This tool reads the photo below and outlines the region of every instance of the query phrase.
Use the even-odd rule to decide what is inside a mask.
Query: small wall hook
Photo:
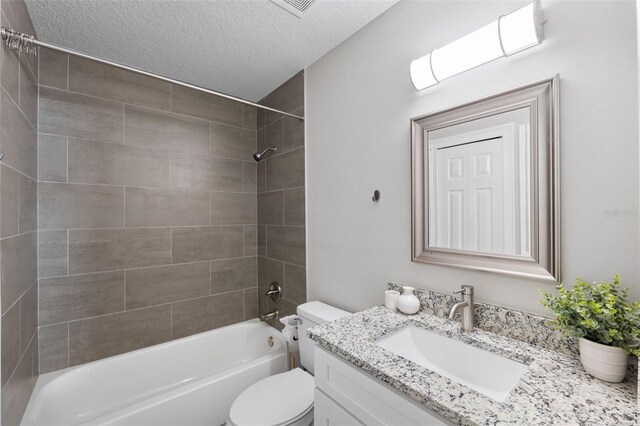
[[[0,161],[3,159],[5,154],[3,153],[5,152],[0,152]]]
[[[372,199],[374,202],[378,202],[380,199],[380,192],[379,190],[375,190],[373,194]]]

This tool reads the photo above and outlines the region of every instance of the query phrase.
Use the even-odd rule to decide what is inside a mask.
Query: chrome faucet
[[[474,330],[474,286],[462,285],[460,290],[454,292],[454,294],[460,294],[462,301],[455,304],[452,307],[449,314],[449,319],[454,319],[456,312],[460,309],[462,309],[462,326],[463,330],[468,332]]]

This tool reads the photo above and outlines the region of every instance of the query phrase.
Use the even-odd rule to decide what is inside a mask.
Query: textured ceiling
[[[260,99],[296,73],[314,62],[394,4],[397,0],[339,1],[317,0],[302,18],[298,18],[268,0],[234,1],[207,0],[26,0],[39,39],[114,61],[137,67],[255,101]]]

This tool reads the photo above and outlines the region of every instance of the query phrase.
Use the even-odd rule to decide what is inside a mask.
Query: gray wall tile
[[[19,234],[19,223],[20,219],[19,214],[20,174],[2,163],[0,167],[0,237],[3,238],[14,235]]]
[[[39,49],[39,65],[40,69],[39,80],[40,85],[42,85],[66,90],[68,81],[68,63],[69,59],[68,55],[48,49]]]
[[[20,310],[20,352],[23,354],[38,328],[38,299],[39,295],[38,290],[38,286],[35,281],[19,300]]]
[[[117,270],[140,267],[164,265],[171,263],[171,237],[169,228],[129,228],[125,229],[69,230],[69,273],[73,274]]]
[[[39,132],[81,138],[105,142],[122,143],[123,139],[123,103],[111,101],[41,86],[40,91]]]
[[[19,208],[20,212],[19,223],[20,233],[35,231],[37,227],[37,182],[29,177],[20,174],[20,199]]]
[[[140,309],[76,321],[69,323],[69,362],[71,366],[142,348],[167,341],[171,339],[171,305],[163,305],[155,307]]]
[[[257,225],[244,225],[244,256],[257,256],[258,252],[258,246]]]
[[[1,324],[1,357],[2,365],[1,376],[2,380],[1,384],[3,389],[6,384],[10,376],[17,366],[22,354],[20,340],[20,316],[19,303],[15,303],[9,310],[2,315]]]
[[[243,192],[253,193],[257,193],[257,166],[255,163],[243,162]]]
[[[38,124],[38,86],[34,76],[29,68],[21,65],[20,70],[20,101],[19,105],[20,109],[34,128],[37,128]]]
[[[284,293],[285,298],[297,304],[301,304],[307,302],[306,289],[306,268],[299,266],[286,263],[285,266]]]
[[[67,137],[61,136],[39,134],[38,137],[38,178],[40,181],[67,182]]]
[[[241,192],[243,183],[243,170],[242,162],[234,160],[219,159],[205,156],[199,156],[177,153],[171,153],[171,175],[173,188],[190,189],[201,189],[213,191],[232,191]]]
[[[302,227],[276,226],[267,226],[267,257],[298,265],[304,266],[306,261],[305,256],[305,229]]]
[[[39,281],[39,325],[46,325],[123,311],[124,309],[124,271],[119,271],[41,279]]]
[[[263,161],[257,164],[257,192],[260,193],[266,191],[266,174],[267,162]]]
[[[146,226],[155,226],[206,225],[210,224],[210,197],[209,192],[127,187],[125,191],[125,218],[127,227]]]
[[[232,324],[244,320],[244,309],[243,290],[240,291],[199,298],[173,304],[172,313],[173,337],[176,338],[187,336]]]
[[[19,100],[19,84],[20,66],[19,53],[10,50],[4,42],[0,48],[0,83],[2,87],[14,101],[17,104]],[[10,25],[3,14],[1,18],[2,25],[5,26],[10,27]]]
[[[268,159],[266,174],[266,190],[270,191],[289,188],[304,186],[305,182],[305,178],[304,149],[297,149]]]
[[[181,263],[226,258],[241,257],[243,254],[243,226],[208,226],[206,227],[188,227],[172,228],[172,257],[173,263]]]
[[[283,191],[276,191],[272,192],[258,194],[258,224],[265,224],[284,225],[284,196]]]
[[[0,96],[2,105],[0,113],[0,139],[2,142],[2,150],[5,155],[2,162],[27,175],[35,179],[37,178],[37,135],[35,130],[29,122],[20,111],[15,103],[3,91]]]
[[[304,204],[304,121],[265,111],[257,111],[258,149],[273,145],[279,148],[279,152],[258,164],[256,183],[258,194],[258,243],[257,250],[259,258],[258,275],[259,288],[257,295],[258,310],[263,313],[273,309],[273,305],[262,293],[272,281],[278,281],[284,289],[284,297],[277,307],[281,316],[295,313],[297,303],[303,302],[306,298],[306,289],[304,283],[304,268],[283,261],[304,264],[305,253]],[[304,116],[304,72],[302,71],[265,97],[259,103]],[[298,229],[264,224],[291,225],[299,225]],[[282,325],[276,320],[268,323],[276,328],[281,329]],[[285,266],[287,274],[285,279]]]
[[[169,188],[169,154],[166,152],[124,145],[95,142],[79,139],[70,138],[68,145],[68,164],[69,182],[92,184],[124,185]]]
[[[28,10],[24,1],[18,0],[2,0],[2,12],[6,17],[9,23],[14,30],[28,34],[35,34],[35,30],[32,23]]]
[[[284,192],[284,221],[285,225],[305,226],[305,187],[297,188],[286,190]]]
[[[56,183],[42,183],[38,183],[38,223],[39,229],[95,228],[119,227],[124,225],[124,188],[113,186],[91,185]]]
[[[37,377],[34,373],[34,356],[37,356],[37,343],[34,338],[29,345],[13,374],[6,386],[2,391],[2,420],[4,425],[18,425],[29,401]]]
[[[207,154],[209,150],[209,123],[203,120],[141,107],[125,105],[125,144],[132,145],[145,146],[150,148]]]
[[[168,110],[170,103],[170,84],[159,80],[91,61],[76,57],[69,56],[69,90],[85,94],[152,108]]]
[[[258,317],[258,287],[247,289],[244,290],[244,319],[249,320]]]
[[[269,153],[267,158],[275,154],[283,152],[283,121],[280,119],[268,125],[257,132],[257,148],[260,152],[269,147],[275,147],[278,151]]]
[[[211,262],[211,293],[214,294],[254,287],[257,285],[257,270],[258,266],[256,257],[246,257],[242,258],[216,260]]]
[[[253,224],[257,223],[257,202],[255,194],[215,192],[211,194],[211,225],[248,224]]]
[[[204,296],[210,294],[210,269],[209,262],[194,263],[126,270],[126,306],[128,310],[133,309],[189,299]]]
[[[42,278],[67,275],[68,271],[68,230],[55,230],[53,231],[38,231],[38,267],[39,271],[38,276]]]
[[[257,250],[257,255],[262,257],[266,257],[266,225],[258,225],[257,228],[257,245],[258,243]]]
[[[210,149],[211,155],[227,158],[242,160],[250,160],[252,155],[256,150],[256,131],[245,129],[212,122],[210,125]]]
[[[304,106],[304,71],[300,71],[286,82],[269,94],[266,99],[266,105],[276,109],[282,110],[288,112],[292,112],[299,108]],[[268,111],[266,113],[266,123],[268,124],[281,117],[282,115]]]
[[[54,325],[41,327],[39,329],[39,347],[40,369],[40,374],[51,372],[68,367],[68,322]]]
[[[263,128],[266,124],[266,110],[262,109],[257,109],[256,114],[256,125],[257,129],[259,129]],[[264,106],[266,106],[266,97],[264,98],[257,103]]]
[[[258,257],[258,285],[260,289],[266,290],[270,286],[271,282],[276,281],[282,286],[284,283],[284,264],[279,261],[262,257]]]
[[[305,141],[304,136],[304,121],[291,117],[283,117],[283,151],[287,151],[304,146]],[[304,116],[304,109],[301,108],[294,111],[294,114]]]
[[[37,124],[38,118],[37,59],[30,55],[22,55],[9,50],[4,43],[0,49],[0,105],[0,139],[4,155],[0,173],[0,285],[2,318],[0,368],[2,394],[0,419],[4,425],[15,425],[19,424],[34,387],[38,372],[37,334],[37,300],[38,294],[34,270],[37,277],[37,234],[36,230],[37,186]],[[30,34],[35,34],[24,0],[2,0],[1,25]]]
[[[198,117],[203,119],[236,126],[242,128],[243,120],[242,104],[237,102],[178,86],[172,85],[172,97],[171,104],[173,112]]]
[[[247,129],[256,130],[257,122],[257,108],[253,106],[247,105],[243,105],[243,127]]]
[[[2,308],[2,312],[5,312],[32,284],[37,278],[37,243],[36,232],[29,233],[11,237],[0,240],[1,264]]]

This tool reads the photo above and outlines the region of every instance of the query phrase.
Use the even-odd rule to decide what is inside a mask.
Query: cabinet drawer
[[[314,358],[315,364],[315,383],[318,388],[363,423],[370,426],[381,425],[450,425],[454,424],[435,413],[404,396],[396,390],[363,372],[356,367],[316,345]]]
[[[333,425],[346,426],[362,426],[364,425],[360,422],[347,411],[317,388],[315,389],[314,404],[314,426],[329,426]]]

